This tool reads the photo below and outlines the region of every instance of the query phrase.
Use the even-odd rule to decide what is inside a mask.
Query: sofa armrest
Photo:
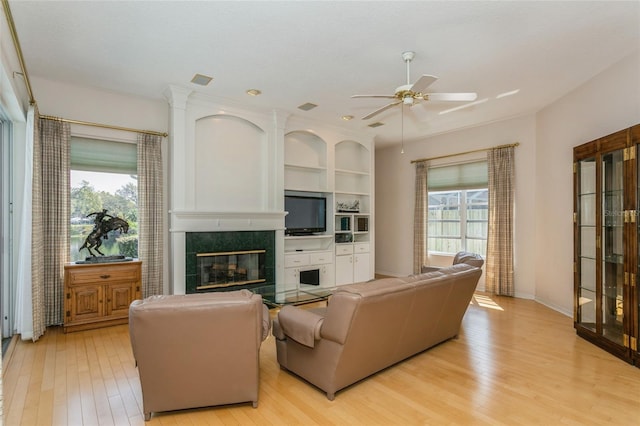
[[[305,346],[313,348],[316,340],[320,339],[320,330],[325,317],[313,312],[288,305],[282,308],[278,314],[278,331],[283,333],[286,336]]]

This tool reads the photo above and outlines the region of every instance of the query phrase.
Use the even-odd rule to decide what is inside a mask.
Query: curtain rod
[[[459,153],[444,155],[435,157],[425,158],[410,161],[412,165],[414,163],[422,162],[439,159],[451,157],[464,155],[479,152],[487,151],[492,149],[512,147],[516,147],[520,145],[520,142],[515,142],[517,143],[501,145],[493,147],[473,150],[463,152]]]
[[[9,0],[2,0],[4,10],[8,25],[21,69],[22,75],[24,79],[26,88],[28,93],[30,105],[36,104],[26,67],[22,51],[15,26],[15,25],[8,1]]]
[[[96,123],[77,120],[66,119],[62,118],[45,115],[38,116],[42,119],[52,120],[65,122],[73,124],[77,124],[96,127],[133,132],[137,133],[141,133],[166,137],[169,135],[165,132],[161,132],[146,130],[141,130],[125,127],[103,124]]]

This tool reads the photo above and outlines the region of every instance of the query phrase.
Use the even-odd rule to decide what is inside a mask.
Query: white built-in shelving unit
[[[346,284],[352,282],[366,281],[372,277],[371,266],[370,221],[371,205],[371,179],[370,172],[371,168],[370,153],[366,147],[358,142],[348,140],[339,142],[335,147],[335,203],[336,209],[334,213],[335,223],[336,259],[336,285]],[[357,209],[352,207],[357,201]]]
[[[306,284],[300,284],[301,272],[319,269],[319,287],[329,288],[348,283],[368,280],[373,277],[372,246],[372,179],[371,174],[373,157],[370,148],[362,143],[350,140],[326,141],[314,133],[303,131],[293,131],[285,135],[284,146],[284,183],[285,193],[296,194],[306,194],[327,197],[327,232],[321,235],[285,237],[285,271],[284,290],[304,288]]]

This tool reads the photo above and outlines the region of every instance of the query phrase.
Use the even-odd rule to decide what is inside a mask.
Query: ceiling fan
[[[412,51],[402,52],[402,57],[406,64],[407,72],[407,83],[396,88],[394,95],[354,95],[350,98],[380,98],[395,99],[394,101],[370,113],[362,118],[364,120],[371,118],[376,115],[393,107],[400,104],[412,106],[422,101],[474,101],[477,97],[477,93],[428,93],[422,92],[439,78],[431,75],[423,75],[412,85],[410,82],[410,62],[415,58],[415,52]]]

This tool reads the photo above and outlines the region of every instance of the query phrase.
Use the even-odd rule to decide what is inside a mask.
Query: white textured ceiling
[[[406,141],[540,110],[640,47],[640,2],[476,1],[472,2],[436,1],[344,1],[340,2],[278,1],[244,2],[202,1],[10,1],[10,5],[30,75],[159,99],[168,85],[182,85],[221,99],[254,107],[284,110],[300,116],[374,134],[377,147],[399,141],[401,133],[400,107],[395,107],[365,122],[359,118],[386,104],[386,99],[350,99],[352,94],[390,94],[407,79],[401,53],[409,49],[417,53],[410,70],[412,83],[423,73],[440,77],[429,89],[438,92],[477,92],[482,104],[443,115],[437,112],[462,104],[438,102],[405,110],[404,137]],[[189,83],[195,72],[215,77],[207,88]],[[320,105],[307,113],[296,108],[306,101]],[[244,90],[255,87],[264,93],[258,97],[249,97]],[[520,89],[517,95],[496,99],[498,94]],[[630,88],[630,96],[640,96],[640,77],[638,86]],[[371,130],[366,125],[378,120],[386,125]],[[345,123],[340,116],[351,114],[357,118]]]

